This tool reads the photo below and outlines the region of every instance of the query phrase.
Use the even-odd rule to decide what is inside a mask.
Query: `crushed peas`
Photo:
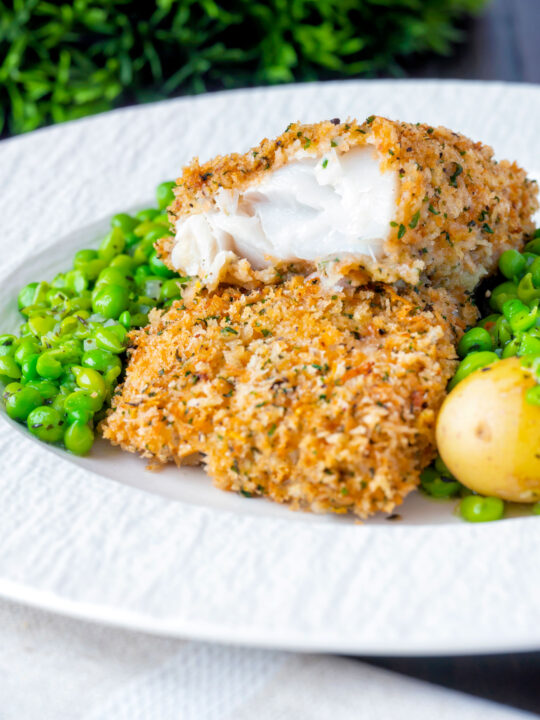
[[[155,240],[169,233],[165,209],[173,200],[173,181],[159,184],[156,193],[156,208],[148,208],[132,215],[123,212],[112,217],[110,230],[96,249],[82,249],[75,253],[72,267],[50,281],[30,282],[18,293],[18,308],[24,320],[17,335],[0,334],[0,382],[5,386],[1,396],[9,417],[27,426],[31,433],[44,442],[60,444],[75,455],[85,455],[91,450],[95,437],[95,427],[104,415],[123,370],[129,330],[146,324],[151,307],[161,307],[181,297],[181,285],[187,281],[168,269],[157,256],[153,247]]]

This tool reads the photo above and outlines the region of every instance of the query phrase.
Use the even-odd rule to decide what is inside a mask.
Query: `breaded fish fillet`
[[[414,286],[424,279],[439,287],[473,289],[480,279],[494,270],[502,250],[523,245],[523,238],[534,229],[531,217],[538,206],[537,187],[515,163],[494,160],[492,149],[445,128],[399,122],[373,116],[362,123],[331,121],[310,125],[292,124],[275,140],[266,139],[243,155],[232,154],[200,164],[195,158],[177,181],[176,198],[169,211],[176,235],[158,243],[165,261],[177,271],[200,278],[210,289],[222,282],[251,286],[261,282],[276,282],[286,268],[330,277],[332,283],[344,276],[356,285],[372,280],[392,283],[401,279]]]
[[[317,511],[352,512],[363,518],[378,510],[390,511],[417,485],[420,471],[434,457],[434,421],[455,365],[454,345],[465,324],[476,316],[472,304],[457,308],[446,292],[427,289],[400,294],[380,283],[334,294],[315,279],[294,276],[282,284],[263,286],[250,291],[230,287],[196,294],[177,302],[165,312],[153,311],[149,327],[133,333],[131,356],[126,380],[113,400],[113,408],[101,427],[106,438],[126,450],[138,452],[157,464],[173,460],[180,464],[199,453],[216,486],[250,496],[261,495],[296,508]]]

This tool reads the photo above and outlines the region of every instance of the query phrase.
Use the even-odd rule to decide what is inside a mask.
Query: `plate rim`
[[[238,627],[227,629],[220,623],[202,623],[196,626],[184,621],[161,621],[142,613],[130,612],[97,603],[72,601],[49,592],[36,590],[27,586],[0,578],[0,597],[48,612],[94,624],[161,637],[210,642],[248,648],[260,648],[270,650],[284,650],[288,652],[336,654],[379,657],[430,657],[492,655],[514,652],[533,652],[538,650],[538,640],[521,637],[517,640],[502,642],[496,641],[480,644],[476,642],[457,642],[453,645],[446,642],[439,644],[413,643],[393,644],[391,650],[378,644],[359,647],[357,643],[344,638],[336,638],[322,633],[316,637],[295,636],[289,631],[282,635],[274,631],[255,635],[251,629]]]

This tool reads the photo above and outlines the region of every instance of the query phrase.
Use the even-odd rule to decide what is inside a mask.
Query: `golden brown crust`
[[[384,158],[382,168],[395,170],[398,176],[398,203],[392,229],[384,248],[384,254],[379,260],[341,258],[339,262],[316,268],[313,263],[300,263],[294,268],[306,274],[315,270],[333,277],[345,275],[355,283],[371,279],[387,282],[402,280],[417,285],[423,274],[437,286],[473,288],[480,279],[494,270],[501,252],[510,247],[521,247],[524,237],[533,231],[532,215],[538,206],[536,186],[515,163],[493,161],[493,149],[442,127],[435,128],[422,124],[409,124],[372,116],[361,124],[354,120],[338,124],[328,121],[312,125],[293,123],[275,140],[266,139],[243,155],[220,156],[202,165],[196,157],[177,181],[176,200],[169,209],[171,222],[189,214],[205,212],[213,207],[215,194],[221,188],[241,191],[258,182],[268,173],[301,156],[320,156],[335,146],[339,154],[356,146],[373,144]],[[250,287],[257,284],[277,281],[285,267],[280,265],[257,273],[245,260],[231,263],[223,269],[221,281]],[[169,261],[172,238],[159,241],[158,247],[165,260]]]
[[[218,487],[251,495],[263,495],[296,508],[318,511],[353,512],[362,518],[378,510],[391,511],[418,483],[419,472],[434,456],[434,420],[455,365],[454,342],[475,311],[470,305],[458,310],[446,293],[429,289],[401,294],[388,286],[374,285],[332,294],[316,282],[297,276],[278,286],[265,286],[249,292],[230,287],[180,300],[164,313],[153,311],[149,327],[132,334],[133,347],[126,379],[103,426],[103,436],[127,450],[141,453],[155,462],[182,461],[202,452],[207,470]]]

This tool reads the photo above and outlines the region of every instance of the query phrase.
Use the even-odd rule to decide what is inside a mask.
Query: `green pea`
[[[51,286],[45,281],[39,281],[36,289],[34,299],[34,304],[47,303],[47,295],[51,288]]]
[[[112,259],[109,267],[114,268],[119,270],[126,276],[132,275],[135,271],[135,262],[132,257],[124,253],[121,253]]]
[[[420,474],[421,486],[426,493],[435,498],[448,498],[457,494],[461,488],[461,484],[452,478],[443,477],[432,467],[428,467]]]
[[[525,247],[525,251],[538,255],[540,255],[540,237],[536,237],[527,243]]]
[[[488,331],[492,340],[493,347],[497,347],[497,323],[501,315],[497,313],[491,314],[483,318],[478,322],[478,326]]]
[[[123,287],[128,290],[131,286],[131,283],[126,274],[127,273],[120,268],[109,266],[101,272],[96,282],[96,288],[100,288],[105,285],[115,285]],[[130,262],[131,258],[129,258]]]
[[[153,251],[153,241],[149,241],[143,240],[138,245],[134,247],[133,257],[135,264],[140,265],[147,264],[149,258]]]
[[[70,422],[77,420],[81,420],[87,422],[91,419],[95,412],[99,411],[103,405],[103,400],[97,392],[93,394],[86,390],[76,390],[65,397],[64,404],[64,408]]]
[[[509,281],[501,284],[493,289],[490,299],[490,305],[496,312],[502,312],[503,304],[508,300],[517,297],[517,286]]]
[[[99,247],[98,254],[100,258],[108,263],[117,255],[121,253],[124,249],[126,244],[124,235],[122,231],[119,227],[114,227],[102,241]]]
[[[152,270],[148,264],[144,264],[137,267],[134,276],[135,283],[138,285],[142,282],[149,276],[152,274]]]
[[[42,377],[46,379],[53,380],[59,378],[63,372],[62,364],[56,358],[53,352],[46,352],[37,357],[36,367],[37,373]]]
[[[17,362],[21,365],[24,360],[30,356],[39,353],[39,347],[38,343],[34,340],[29,338],[22,338],[17,348],[14,353],[14,357]]]
[[[132,232],[139,223],[137,219],[125,213],[120,213],[113,216],[111,220],[111,225],[113,228],[117,227],[125,234]]]
[[[85,275],[89,281],[95,281],[98,276],[103,269],[107,266],[107,262],[103,259],[99,257],[83,264],[79,268]]]
[[[71,373],[71,368],[66,368],[66,372],[59,378],[60,385],[58,391],[60,394],[65,396],[77,390],[77,384],[75,381],[75,379]]]
[[[532,281],[535,288],[540,288],[540,256],[534,260],[534,261],[530,266],[529,270],[532,276]]]
[[[59,392],[64,396],[66,396],[77,390],[78,387],[75,380],[70,371],[70,369],[68,369],[69,376],[66,372],[60,379],[60,383]]]
[[[148,220],[142,222],[136,227],[134,231],[137,236],[141,239],[145,238],[148,233],[157,228],[161,231],[163,231],[163,226],[159,225],[152,221]]]
[[[505,302],[503,306],[503,314],[509,322],[516,314],[523,312],[528,312],[529,307],[517,298],[513,298]]]
[[[48,305],[52,308],[58,308],[62,306],[74,294],[72,290],[66,287],[62,289],[51,287],[46,294],[46,301]]]
[[[122,367],[116,367],[112,366],[104,374],[105,380],[112,389],[116,385],[118,377],[119,377],[122,371]]]
[[[43,404],[43,399],[40,393],[32,387],[24,386],[20,386],[20,389],[10,394],[5,403],[6,408],[6,412],[10,418],[20,421],[26,421],[30,413],[36,408]]]
[[[68,314],[77,313],[81,317],[84,315],[79,311],[89,310],[91,307],[91,297],[81,297],[70,298],[66,303],[65,309]]]
[[[30,387],[38,391],[43,399],[43,404],[47,404],[52,401],[54,397],[58,394],[59,388],[56,384],[50,381],[46,380],[31,380],[26,383],[25,387]]]
[[[514,338],[505,344],[502,354],[503,359],[516,356],[518,354],[520,345],[520,338]]]
[[[21,364],[22,375],[24,382],[41,379],[37,369],[37,363],[41,354],[37,353],[27,356]]]
[[[536,515],[540,515],[540,502],[537,502],[532,506],[531,511],[532,509],[532,514]]]
[[[126,330],[120,325],[115,325],[117,326],[104,327],[95,331],[94,336],[97,346],[103,350],[107,350],[113,353],[118,354],[124,351],[127,347],[126,338]],[[124,334],[123,337],[117,328],[121,328]]]
[[[494,345],[498,345],[503,346],[507,344],[512,338],[512,331],[510,327],[509,323],[505,317],[501,315],[496,322],[495,331],[493,338]]]
[[[131,327],[137,328],[138,327],[145,327],[148,323],[148,314],[143,313],[139,312],[131,315]]]
[[[10,356],[14,357],[16,349],[18,348],[19,343],[19,339],[12,335],[4,334],[6,335],[0,335],[0,356]]]
[[[162,285],[159,298],[161,302],[165,302],[177,299],[181,297],[181,289],[178,282],[174,279],[170,279],[165,281]]]
[[[175,197],[173,191],[176,184],[174,181],[168,181],[164,182],[157,186],[156,192],[156,196],[158,207],[162,210],[166,209],[170,205],[174,202]]]
[[[540,356],[540,339],[536,336],[531,333],[524,333],[521,337],[518,353],[517,354],[521,356]]]
[[[526,271],[529,271],[530,268],[537,258],[537,255],[533,253],[528,252],[524,252],[523,255],[526,261]]]
[[[88,390],[92,396],[103,400],[107,394],[107,388],[104,380],[101,374],[96,370],[79,366],[73,366],[71,369],[78,385],[81,389]]]
[[[134,232],[130,232],[125,235],[126,245],[127,248],[130,249],[140,241],[140,239]]]
[[[453,475],[452,474],[440,456],[437,456],[434,462],[434,466],[436,471],[443,477],[453,479]]]
[[[11,382],[6,385],[2,394],[2,398],[7,401],[9,397],[23,388],[22,384],[18,382]]]
[[[88,329],[81,320],[81,319],[74,315],[69,315],[61,321],[58,332],[61,337],[74,336],[79,337],[83,337],[89,333]]]
[[[491,351],[493,348],[491,336],[488,331],[480,327],[475,327],[464,334],[459,343],[457,349],[458,355],[462,358],[471,352],[484,351]]]
[[[131,303],[130,307],[130,311],[132,315],[138,313],[148,314],[153,308],[157,306],[157,300],[144,295],[140,295]]]
[[[112,367],[118,368],[120,371],[123,365],[117,355],[105,350],[97,348],[84,353],[82,357],[81,364],[84,367],[90,368],[104,373]]]
[[[0,344],[0,356],[3,355],[9,355],[10,357],[14,357],[15,355],[15,351],[17,347],[17,345],[9,344],[6,343],[5,345]]]
[[[477,495],[469,495],[461,500],[459,511],[462,517],[469,522],[486,522],[498,520],[503,517],[505,507],[502,499],[494,497],[484,497]]]
[[[35,316],[28,319],[28,326],[32,334],[37,337],[41,337],[51,331],[56,326],[56,321],[54,317],[50,316]]]
[[[23,316],[28,319],[32,317],[44,317],[48,316],[53,317],[55,313],[44,303],[40,303],[36,305],[30,305],[20,311]]]
[[[59,442],[62,438],[64,433],[64,421],[62,415],[56,410],[49,406],[41,406],[32,410],[27,417],[27,425],[30,432],[44,442],[53,443]]]
[[[177,273],[169,269],[165,264],[160,258],[155,250],[149,257],[148,264],[154,275],[164,278],[173,278]]]
[[[64,407],[66,396],[65,394],[59,393],[52,401],[49,405],[61,414],[61,415],[65,415],[65,411]]]
[[[93,249],[83,249],[76,252],[74,258],[73,265],[75,269],[81,265],[84,265],[98,258],[98,252]]]
[[[135,217],[139,220],[139,222],[151,221],[160,214],[158,209],[150,208],[148,209],[144,209],[139,211],[135,213]]]
[[[67,450],[76,455],[86,455],[90,450],[94,442],[94,434],[91,428],[85,423],[81,421],[76,421],[69,425],[64,434],[64,444]]]
[[[14,359],[10,355],[0,356],[0,382],[7,384],[14,380],[18,380],[21,376],[21,371]]]
[[[52,287],[58,289],[64,289],[66,288],[65,279],[65,274],[63,273],[58,273],[53,280],[51,284]]]
[[[125,287],[117,285],[106,285],[101,288],[93,298],[93,308],[94,312],[99,313],[108,319],[116,319],[129,307],[129,294]]]
[[[72,290],[74,293],[79,294],[84,290],[88,288],[89,281],[87,276],[83,270],[79,269],[75,269],[66,273],[65,277],[66,287]]]
[[[66,338],[59,343],[53,351],[56,358],[64,364],[71,364],[79,361],[83,353],[82,341],[74,338]]]
[[[469,375],[473,372],[494,362],[499,360],[499,358],[494,352],[484,351],[471,353],[461,361],[454,376],[450,382],[448,388],[450,390]]]
[[[38,286],[38,282],[32,282],[27,285],[21,289],[18,295],[18,306],[19,310],[23,309],[29,305],[33,304],[35,293]]]
[[[521,278],[525,271],[527,265],[526,260],[518,250],[514,249],[510,249],[503,252],[499,260],[499,269],[504,276],[510,280],[518,279]]]
[[[78,323],[77,327],[73,334],[75,338],[82,341],[88,337],[90,332],[89,321],[90,313],[87,311],[78,311],[75,316]]]
[[[528,331],[535,324],[538,312],[538,307],[530,308],[517,298],[506,301],[503,306],[503,312],[511,327],[513,333]]]
[[[152,247],[156,241],[170,234],[168,227],[166,227],[159,223],[154,223],[154,227],[144,236],[144,243],[151,243]]]
[[[124,326],[127,330],[129,330],[131,326],[131,313],[127,310],[125,310],[125,311],[121,313],[118,319],[119,323]]]
[[[170,223],[169,219],[168,214],[167,212],[164,212],[160,215],[155,217],[153,222],[164,225],[168,228],[170,227]]]
[[[531,272],[527,272],[520,280],[517,290],[517,296],[519,300],[528,305],[532,304],[536,300],[540,299],[540,288],[536,288],[533,281],[533,276]]]

